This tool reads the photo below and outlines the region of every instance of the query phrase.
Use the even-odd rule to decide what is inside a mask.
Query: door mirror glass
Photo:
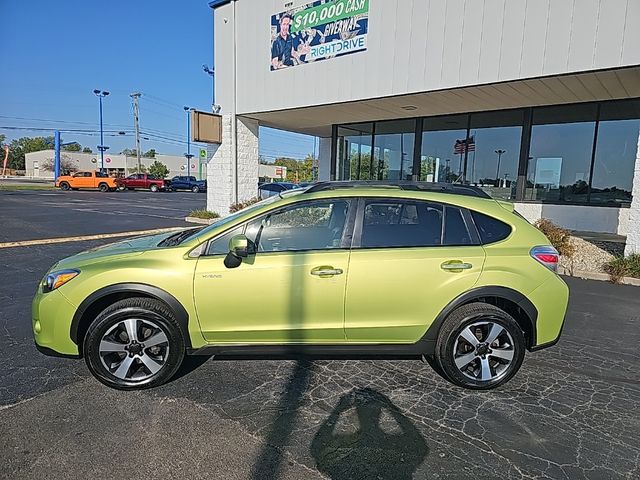
[[[248,238],[243,234],[233,236],[229,242],[229,252],[233,255],[238,258],[244,258],[248,257],[252,253],[254,253],[251,247],[251,243]]]

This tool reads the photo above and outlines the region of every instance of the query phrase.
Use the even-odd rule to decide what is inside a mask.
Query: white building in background
[[[207,182],[217,187],[208,191],[208,209],[225,214],[229,204],[255,196],[258,173],[259,125],[320,136],[319,179],[457,181],[484,186],[494,195],[514,201],[518,210],[532,220],[543,216],[572,229],[627,234],[627,252],[640,251],[640,157],[638,153],[640,114],[640,0],[593,0],[565,1],[510,0],[212,0],[217,101],[223,116],[223,143],[212,150]]]
[[[185,176],[189,170],[190,175],[200,179],[206,178],[206,170],[207,166],[206,159],[201,160],[194,156],[191,160],[191,165],[188,167],[185,156],[176,156],[158,154],[153,158],[141,157],[141,164],[147,168],[155,161],[163,163],[169,170],[168,178],[180,175]],[[25,154],[25,176],[39,178],[54,178],[53,168],[54,150],[46,150]],[[65,165],[73,166],[76,170],[99,170],[101,166],[100,154],[92,154],[76,152],[61,151],[61,174]],[[133,172],[137,165],[137,157],[128,156],[119,154],[105,154],[104,167],[110,175],[126,176]]]

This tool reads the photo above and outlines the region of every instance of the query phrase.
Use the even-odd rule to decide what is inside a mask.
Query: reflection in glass
[[[342,126],[338,128],[338,180],[372,180],[372,172],[374,171],[373,160],[371,153],[371,149],[373,138],[373,123],[366,123],[362,124],[355,124],[347,126]]]
[[[375,130],[374,164],[377,168],[376,175],[376,179],[383,180],[411,180],[413,168],[413,157],[415,137],[415,120],[400,120],[394,121],[377,122]]]
[[[453,115],[455,116],[424,118],[421,157],[420,180],[428,182],[442,182],[451,183],[462,180],[464,165],[464,154],[454,154],[456,141],[465,140],[467,132],[468,115]]]
[[[634,101],[614,102],[603,104],[599,123],[591,192],[591,203],[613,203],[619,205],[630,205],[632,196],[633,175],[637,152],[640,127],[640,101]]]
[[[591,160],[595,127],[596,105],[579,105],[570,107],[550,107],[534,111],[527,176],[526,200],[534,200],[568,202],[587,202]]]
[[[475,150],[469,153],[467,175],[467,179],[471,184],[480,186],[490,195],[495,198],[506,199],[514,198],[517,178],[523,118],[523,110],[510,110],[507,111],[472,114],[470,135],[475,141]]]

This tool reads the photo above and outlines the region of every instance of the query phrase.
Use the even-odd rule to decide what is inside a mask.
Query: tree
[[[72,144],[65,145],[63,146],[63,150],[71,152],[77,152],[81,151],[82,148],[80,144],[78,143],[70,143]]]
[[[91,148],[87,147],[84,147],[82,150],[83,153],[89,153],[89,154],[93,153]]]
[[[283,166],[287,168],[287,176],[286,180],[294,183],[312,181],[314,173],[314,158],[309,154],[305,160],[299,160],[283,157],[276,159],[274,163],[277,166]]]
[[[133,173],[147,173],[147,168],[145,165],[141,164],[141,166],[139,170],[137,166],[130,168],[127,169],[130,174]]]
[[[149,174],[150,174],[163,179],[169,174],[169,170],[166,165],[161,162],[156,160],[150,165],[148,170]]]
[[[151,149],[141,155],[144,157],[147,158],[155,158],[156,154],[156,150],[155,149]]]
[[[137,156],[137,152],[136,149],[128,149],[128,148],[121,151],[120,154],[128,156]]]
[[[25,170],[25,154],[38,151],[52,149],[54,142],[54,137],[50,136],[46,137],[24,137],[12,140],[10,144],[10,149],[8,167],[12,169],[21,170]]]

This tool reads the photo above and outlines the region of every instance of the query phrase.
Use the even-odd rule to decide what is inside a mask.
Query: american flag
[[[474,135],[466,139],[456,140],[454,147],[454,154],[464,154],[466,150],[467,152],[471,152],[475,151],[475,142]]]

